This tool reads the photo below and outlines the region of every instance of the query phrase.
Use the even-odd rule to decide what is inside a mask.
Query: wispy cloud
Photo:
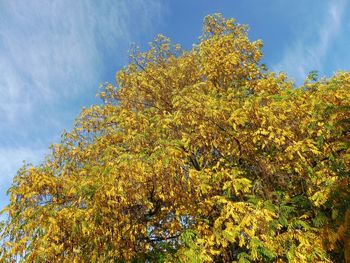
[[[130,41],[135,32],[144,32],[159,15],[160,7],[159,3],[155,1],[149,1],[147,4],[143,1],[82,1],[54,0],[56,1],[9,1],[2,8],[0,12],[0,59],[0,121],[8,121],[15,122],[19,116],[29,116],[35,109],[35,105],[46,103],[47,104],[71,96],[77,96],[83,89],[96,88],[89,83],[96,84],[104,70],[103,51],[111,52],[117,64],[118,57],[116,51],[120,47],[125,47]],[[133,24],[138,27],[134,29],[130,28]]]
[[[136,41],[149,32],[153,32],[154,27],[160,23],[163,5],[160,0],[151,0],[147,1],[137,0],[106,1],[78,0],[73,1],[63,0],[42,1],[38,0],[26,1],[12,0],[7,2],[0,1],[0,184],[7,184],[24,160],[34,163],[42,157],[49,144],[66,128],[64,124],[68,114],[75,115],[80,107],[77,102],[85,105],[84,101],[90,101],[96,93],[100,83],[106,81],[106,76],[125,63],[126,52],[131,42]],[[4,197],[4,190],[0,188],[0,202]],[[71,115],[68,119],[74,119]]]
[[[48,149],[44,148],[33,148],[20,147],[16,148],[0,148],[0,165],[1,169],[0,180],[0,185],[9,184],[11,177],[6,176],[11,173],[15,173],[24,163],[23,160],[31,160],[31,164],[36,165],[45,158],[45,154],[48,153]]]
[[[45,154],[48,152],[46,148],[33,148],[19,147],[17,148],[0,148],[0,211],[7,204],[8,200],[5,195],[8,189],[11,184],[12,178],[20,167],[24,165],[23,160],[31,160],[31,164],[36,165],[40,162],[44,160]],[[6,217],[3,213],[0,217],[0,221],[5,219]]]
[[[343,17],[346,4],[346,0],[335,0],[330,2],[328,7],[325,11],[324,17],[322,23],[314,23],[310,17],[312,22],[299,30],[300,34],[298,39],[287,48],[280,63],[279,63],[273,67],[273,71],[285,71],[299,83],[304,80],[308,72],[312,70],[317,70],[322,71],[324,67],[324,60],[328,55],[331,45],[338,35],[341,30]]]

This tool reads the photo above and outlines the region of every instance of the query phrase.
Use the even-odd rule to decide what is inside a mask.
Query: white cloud
[[[5,199],[4,192],[23,160],[36,163],[42,160],[48,146],[57,138],[64,128],[63,123],[68,114],[75,115],[80,106],[72,105],[76,101],[91,100],[98,88],[98,84],[105,81],[106,72],[117,70],[117,66],[124,62],[127,50],[131,42],[148,32],[153,32],[153,27],[159,24],[163,7],[160,0],[122,0],[118,1],[108,0],[104,1],[84,0],[58,0],[46,1],[34,0],[28,1],[13,0],[0,3],[0,185],[0,202]]]
[[[301,33],[295,43],[292,43],[290,47],[286,50],[280,63],[279,63],[273,67],[273,71],[282,71],[286,72],[295,79],[299,83],[304,80],[309,71],[314,70],[322,71],[324,60],[328,54],[330,46],[338,35],[341,29],[346,2],[345,0],[334,0],[336,1],[331,1],[322,22],[319,24],[312,20],[312,24],[306,26],[299,32],[309,32],[307,33]]]
[[[13,176],[16,175],[17,170],[25,164],[25,161],[29,164],[29,159],[31,164],[36,165],[43,161],[47,152],[48,154],[48,149],[44,148],[37,148],[35,149],[31,148],[20,147],[16,148],[0,148],[0,210],[9,202],[6,196],[6,190],[10,187]],[[6,219],[6,217],[3,213],[0,217],[0,221]]]
[[[24,161],[29,162],[29,159],[31,164],[36,165],[43,161],[47,152],[48,154],[48,148],[39,148],[35,149],[31,148],[17,147],[19,148],[0,148],[0,185],[8,184],[11,179],[16,173],[19,168],[24,164]]]
[[[138,32],[145,32],[159,16],[161,5],[156,1],[124,1],[87,1],[81,0],[71,1],[65,0],[43,1],[14,1],[4,4],[0,13],[0,70],[1,74],[0,83],[0,121],[17,122],[19,116],[30,116],[35,109],[36,105],[50,104],[68,97],[78,96],[87,89],[96,89],[96,85],[101,81],[101,75],[105,67],[102,55],[104,49],[108,50],[117,62],[117,53],[118,47],[124,47],[130,44],[130,40]],[[139,26],[136,28],[129,28],[133,25]],[[125,49],[120,54],[125,55]]]

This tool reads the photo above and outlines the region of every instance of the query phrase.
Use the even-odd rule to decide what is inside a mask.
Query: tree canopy
[[[8,216],[1,229],[0,258],[6,262],[21,260],[28,262],[326,262],[343,262],[350,252],[349,244],[350,196],[349,192],[350,142],[350,72],[338,72],[332,78],[315,79],[313,73],[306,79],[304,85],[297,87],[282,73],[271,72],[260,62],[262,42],[248,40],[247,27],[216,13],[205,18],[202,35],[192,49],[187,51],[160,34],[151,44],[148,51],[133,50],[129,64],[116,74],[116,86],[107,83],[100,93],[103,103],[82,110],[71,131],[63,134],[61,142],[51,147],[51,152],[40,166],[27,165],[20,169],[9,190],[10,202],[4,211]]]

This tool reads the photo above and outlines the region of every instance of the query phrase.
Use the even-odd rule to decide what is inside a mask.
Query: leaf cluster
[[[260,63],[262,42],[248,40],[247,27],[216,14],[205,18],[203,34],[191,50],[186,51],[163,36],[158,36],[145,53],[133,49],[130,64],[116,74],[117,85],[105,84],[100,94],[104,103],[83,110],[71,132],[63,134],[61,143],[54,145],[45,162],[38,167],[26,166],[19,170],[9,191],[11,201],[5,210],[9,219],[1,225],[1,239],[0,258],[6,262],[14,262],[19,259],[28,262],[338,262],[349,256],[350,195],[349,191],[350,143],[350,72],[340,72],[328,79],[308,81],[298,89],[283,73],[270,72]]]

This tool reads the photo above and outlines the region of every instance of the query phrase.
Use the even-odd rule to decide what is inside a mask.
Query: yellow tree
[[[349,226],[345,214],[349,211],[350,119],[350,73],[341,72],[329,79],[315,81],[309,78],[302,87],[296,88],[285,75],[267,71],[260,63],[262,42],[248,40],[246,27],[216,14],[205,18],[203,33],[198,42],[190,51],[185,51],[163,36],[158,36],[146,52],[133,51],[131,63],[116,75],[117,86],[106,85],[100,95],[104,103],[84,110],[77,119],[73,130],[63,135],[62,142],[54,146],[43,164],[36,167],[26,166],[19,170],[9,191],[11,201],[5,210],[9,219],[2,225],[0,255],[5,262],[20,259],[30,262],[154,262],[341,262],[346,254]]]

